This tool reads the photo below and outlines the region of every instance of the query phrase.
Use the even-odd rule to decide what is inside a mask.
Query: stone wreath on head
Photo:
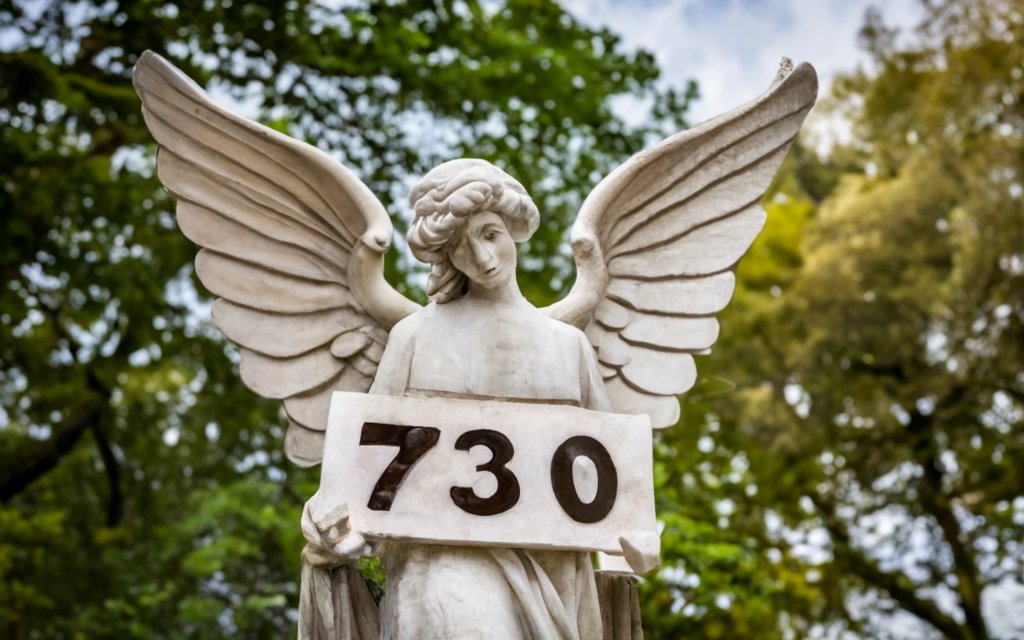
[[[518,243],[528,239],[539,226],[539,214],[537,208],[523,186],[508,174],[487,161],[467,158],[449,161],[438,166],[425,175],[412,190],[409,201],[414,209],[415,217],[407,235],[407,242],[414,256],[432,267],[427,286],[427,294],[435,303],[444,303],[459,297],[466,292],[467,277],[450,262],[448,245],[472,214],[485,211],[493,212],[502,218],[513,240]]]

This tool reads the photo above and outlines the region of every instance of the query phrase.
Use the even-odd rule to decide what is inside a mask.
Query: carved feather
[[[766,93],[746,105],[674,136],[636,155],[604,179],[586,199],[571,233],[579,278],[567,298],[546,310],[551,316],[583,327],[597,354],[613,409],[624,412],[649,414],[655,427],[667,427],[678,421],[679,407],[675,396],[691,389],[697,377],[692,354],[706,353],[718,337],[718,323],[713,316],[727,304],[735,288],[734,268],[760,232],[766,217],[759,203],[816,98],[817,80],[813,69],[804,63],[788,74],[782,72]]]
[[[653,279],[708,276],[732,268],[753,242],[765,222],[766,215],[759,205],[753,205],[737,213],[697,228],[670,244],[657,245],[640,252],[612,257],[608,266],[611,277],[629,277],[639,279]]]
[[[347,307],[316,311],[306,314],[271,314],[238,305],[224,299],[218,299],[212,307],[212,316],[214,323],[227,337],[238,345],[269,356],[283,358],[299,355],[331,343],[339,334],[364,321],[366,317]]]
[[[338,389],[353,391],[364,392],[369,390],[371,382],[367,377],[350,367],[346,367],[337,375],[318,387],[286,398],[283,403],[289,418],[309,430],[322,431],[326,429],[329,406],[329,402],[323,402],[324,393],[329,394]]]
[[[632,310],[679,315],[709,315],[721,310],[729,303],[735,287],[735,276],[731,270],[699,279],[676,279],[652,281],[638,281],[623,277],[615,278],[609,285],[605,293],[606,300],[614,301]]]
[[[177,216],[184,234],[202,248],[195,260],[197,277],[218,298],[213,309],[213,323],[241,348],[240,372],[244,382],[260,396],[283,399],[290,422],[285,444],[289,458],[302,465],[319,463],[331,393],[336,389],[366,392],[375,374],[391,323],[414,308],[383,282],[381,254],[389,245],[393,227],[382,205],[354,174],[324,152],[218,107],[185,75],[153,52],[144,52],[137,64],[132,78],[142,101],[145,120],[160,147],[157,158],[158,178],[178,201]],[[359,284],[373,283],[357,295],[351,286],[353,268],[359,273]],[[380,311],[372,315],[366,308],[384,309],[388,322],[379,323]]]
[[[307,428],[293,421],[289,421],[289,426],[286,433],[284,446],[286,454],[293,463],[303,467],[309,467],[320,463],[323,455],[325,432]]]

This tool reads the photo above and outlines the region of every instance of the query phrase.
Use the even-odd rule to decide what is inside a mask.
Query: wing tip
[[[811,64],[805,61],[800,62],[794,66],[793,61],[787,57],[782,57],[777,74],[770,86],[768,94],[783,84],[792,85],[806,85],[806,92],[812,105],[817,98],[819,83],[817,72]]]
[[[164,57],[152,50],[148,49],[142,52],[137,59],[132,72],[132,84],[138,94],[144,100],[144,110],[146,106],[146,91],[166,97],[177,92],[189,97],[193,100],[200,99],[209,102],[202,87],[177,67]],[[213,106],[212,102],[207,106]]]
[[[146,49],[139,55],[133,68],[132,77],[133,85],[139,93],[143,89],[146,82],[153,73],[157,73],[156,68],[165,65],[169,64],[164,58],[150,49]]]

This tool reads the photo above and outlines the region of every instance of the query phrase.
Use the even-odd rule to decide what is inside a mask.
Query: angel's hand
[[[349,525],[347,504],[343,504],[325,508],[321,503],[319,494],[315,494],[304,506],[301,521],[301,530],[308,543],[303,552],[304,558],[314,566],[329,567],[351,564],[362,557],[375,555],[374,545],[357,532],[352,530]]]

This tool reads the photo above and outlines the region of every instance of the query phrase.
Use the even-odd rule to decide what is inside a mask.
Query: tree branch
[[[123,496],[120,484],[120,467],[102,425],[102,421],[98,419],[90,427],[95,440],[99,454],[103,463],[109,489],[106,524],[110,527],[116,526],[120,521],[122,514]],[[92,369],[87,369],[88,387],[105,398],[109,398],[112,393],[108,386],[98,377]]]
[[[97,447],[104,466],[109,488],[109,494],[107,502],[107,512],[106,523],[108,527],[114,527],[120,522],[122,514],[123,495],[120,484],[120,468],[109,441],[103,431],[98,420],[91,425],[90,429],[96,442]]]
[[[1005,393],[1015,399],[1020,403],[1024,404],[1024,391],[1018,390],[1014,388],[1006,386],[1008,387],[1001,387],[1000,389]]]
[[[70,412],[70,417],[54,426],[50,437],[47,441],[34,442],[27,446],[18,448],[4,460],[0,460],[0,502],[5,502],[25,489],[33,482],[51,470],[74,446],[84,432],[95,424],[105,403],[103,399],[90,395]]]
[[[936,521],[952,553],[957,581],[957,591],[971,638],[978,640],[987,640],[989,634],[981,610],[981,587],[979,583],[979,570],[969,540],[965,539],[951,501],[944,488],[944,473],[939,461],[939,448],[934,438],[934,414],[924,415],[915,410],[911,415],[907,430],[915,439],[912,450],[915,460],[922,468],[922,486],[920,504]],[[954,390],[948,400],[955,402],[959,400],[959,394]]]
[[[43,304],[57,340],[66,340],[75,364],[85,370],[86,385],[96,396],[104,399],[92,418],[79,432],[68,446],[68,450],[77,442],[83,430],[88,428],[96,442],[96,448],[103,463],[103,470],[106,475],[106,482],[110,487],[110,494],[106,500],[106,525],[115,526],[120,522],[124,499],[121,489],[121,470],[110,441],[103,431],[99,413],[111,396],[111,388],[100,380],[95,371],[84,365],[78,356],[81,346],[62,323],[60,317],[60,310],[58,306]],[[62,457],[66,450],[53,460],[51,467]],[[102,345],[106,337],[97,342]],[[113,327],[110,332],[117,331]]]
[[[811,498],[816,506],[824,526],[829,532],[832,539],[834,553],[848,565],[854,574],[866,582],[884,591],[904,609],[931,625],[949,638],[968,640],[972,637],[965,628],[944,612],[932,601],[918,596],[914,585],[899,572],[884,572],[874,560],[852,544],[846,526],[837,518],[831,505],[819,497],[812,494]]]

